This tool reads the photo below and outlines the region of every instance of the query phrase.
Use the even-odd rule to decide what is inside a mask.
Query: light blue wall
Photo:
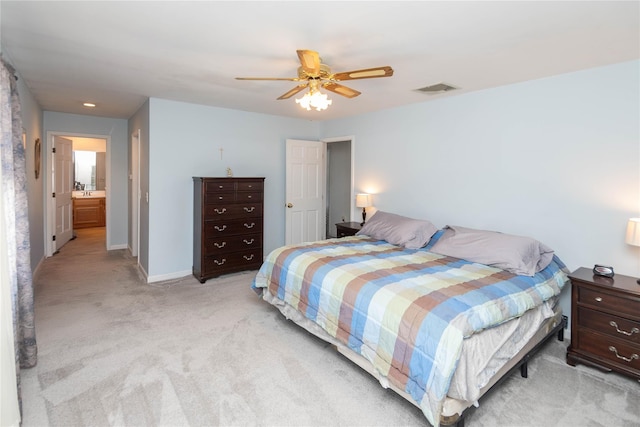
[[[127,225],[128,211],[128,149],[127,120],[45,111],[43,115],[43,130],[45,135],[49,132],[60,132],[74,134],[109,135],[111,140],[108,152],[110,167],[110,196],[107,201],[109,208],[109,215],[107,219],[107,240],[110,247],[122,248],[126,247],[128,240]],[[49,156],[43,156],[43,166],[45,161],[49,161]]]
[[[152,98],[149,104],[150,129],[149,136],[149,252],[148,281],[154,281],[191,274],[193,262],[192,254],[193,216],[193,176],[225,176],[227,167],[232,168],[234,176],[265,177],[264,231],[264,248],[266,253],[284,244],[285,188],[284,176],[285,168],[285,142],[287,138],[318,139],[318,124],[310,121],[183,103]]]
[[[494,230],[534,237],[552,247],[571,270],[596,263],[613,265],[618,273],[640,276],[640,249],[623,243],[628,218],[640,216],[640,61],[625,63],[537,80],[334,121],[322,122],[321,138],[355,134],[355,190],[374,193],[374,206],[379,209],[430,220],[439,227],[451,224]],[[569,312],[567,298],[563,295],[565,312]]]

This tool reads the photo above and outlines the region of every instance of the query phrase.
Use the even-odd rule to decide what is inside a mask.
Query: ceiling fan
[[[298,69],[298,77],[284,78],[238,77],[235,78],[238,80],[256,80],[291,81],[302,82],[295,87],[277,98],[278,100],[287,99],[298,93],[309,86],[311,96],[312,94],[318,92],[319,87],[327,90],[349,98],[353,98],[361,94],[361,92],[338,83],[347,80],[351,80],[384,77],[389,77],[393,75],[393,69],[389,66],[385,66],[351,71],[335,73],[332,72],[329,66],[322,64],[318,52],[310,50],[297,50],[297,54],[299,58],[301,65]]]

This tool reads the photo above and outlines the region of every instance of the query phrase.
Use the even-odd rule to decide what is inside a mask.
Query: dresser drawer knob
[[[627,336],[630,336],[636,333],[640,333],[640,329],[636,328],[637,327],[632,328],[630,332],[629,332],[622,330],[619,329],[617,323],[614,321],[610,321],[610,326],[615,327],[617,332],[621,334],[623,334]]]
[[[218,231],[223,231],[227,228],[226,225],[224,225],[221,227],[217,225],[214,228]]]
[[[602,298],[601,297],[597,297],[596,296],[595,301],[600,302],[602,301]]]
[[[248,261],[252,260],[254,258],[254,254],[249,255],[251,256],[243,255],[243,258]]]
[[[633,353],[630,358],[627,358],[618,354],[617,350],[614,346],[610,346],[609,349],[609,351],[614,352],[617,358],[624,360],[626,362],[630,362],[636,359],[639,359],[640,357],[640,356],[637,355],[639,354]]]
[[[253,238],[249,240],[245,239],[244,238],[243,242],[248,245],[252,244],[255,240]]]
[[[244,223],[244,226],[249,229],[253,228],[255,225],[255,223],[251,223],[251,224]]]
[[[226,258],[225,260],[224,258],[221,260],[220,261],[216,259],[216,260],[213,261],[218,265],[222,265],[226,262]]]
[[[248,213],[250,213],[254,211],[255,209],[255,207],[244,207],[244,210]]]
[[[216,208],[214,209],[217,214],[222,214],[226,212],[226,208],[222,208],[220,211],[218,208]]]
[[[215,242],[214,244],[217,248],[221,248],[225,247],[226,243],[227,242],[223,242],[221,243]]]

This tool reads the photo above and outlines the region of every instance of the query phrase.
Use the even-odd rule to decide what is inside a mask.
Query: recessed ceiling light
[[[86,102],[82,104],[86,107],[92,108],[97,106],[95,105],[97,104],[87,102]]]

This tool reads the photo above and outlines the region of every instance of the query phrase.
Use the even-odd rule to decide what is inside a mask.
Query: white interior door
[[[324,239],[325,233],[325,205],[324,201],[325,179],[325,143],[318,141],[286,140],[286,210],[285,241],[287,245]]]
[[[53,141],[55,150],[54,157],[55,161],[54,166],[55,219],[55,251],[59,250],[62,246],[70,240],[73,234],[73,222],[72,207],[73,173],[72,169],[73,165],[72,142],[71,140],[58,136],[54,136]]]

